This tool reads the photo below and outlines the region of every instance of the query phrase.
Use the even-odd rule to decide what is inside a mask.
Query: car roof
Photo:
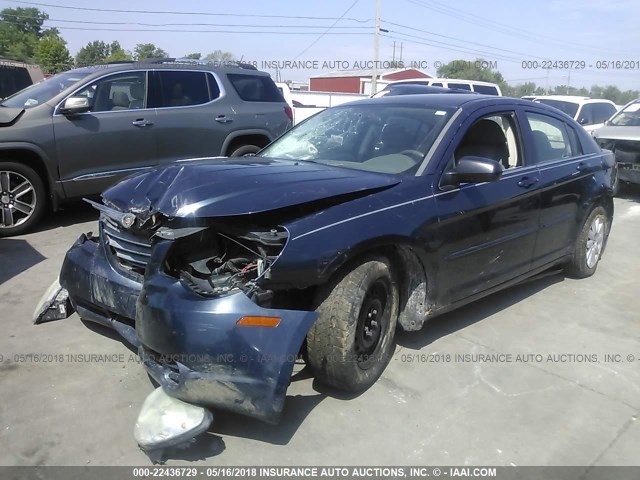
[[[535,96],[534,100],[553,100],[579,104],[592,103],[609,103],[613,104],[613,102],[607,99],[596,99],[588,97],[582,96],[558,95],[549,95],[545,96],[544,95],[540,96]]]
[[[110,73],[122,71],[143,70],[183,70],[208,71],[222,73],[227,73],[248,74],[262,76],[271,76],[266,72],[260,71],[252,67],[242,64],[235,65],[226,63],[222,64],[211,63],[181,62],[164,62],[160,63],[152,61],[148,62],[143,61],[137,62],[126,62],[106,64],[76,68],[68,71],[72,73],[91,74],[95,76],[100,76],[106,73]]]
[[[466,93],[468,92],[462,89],[441,87],[437,86],[424,85],[414,84],[390,84],[386,86],[382,91],[386,90],[390,92],[394,91],[409,92],[413,94],[444,93]]]
[[[414,82],[418,81],[427,83],[428,82],[436,82],[459,83],[467,83],[476,85],[493,86],[498,86],[497,84],[489,82],[473,80],[450,78],[439,78],[435,77],[431,78],[421,77],[417,77],[415,78],[411,78],[396,80],[390,83],[390,85],[395,84],[401,84],[404,82]]]
[[[398,95],[392,96],[385,96],[377,98],[369,98],[343,104],[335,108],[345,105],[368,104],[411,105],[426,106],[440,108],[459,108],[472,103],[483,103],[487,105],[521,105],[530,106],[531,102],[527,100],[523,100],[515,98],[490,95],[484,95],[471,92],[467,93],[433,94]],[[541,104],[540,108],[552,108]]]

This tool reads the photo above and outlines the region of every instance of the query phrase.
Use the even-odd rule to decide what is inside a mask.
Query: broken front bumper
[[[636,184],[640,184],[640,163],[618,163],[618,170],[619,180],[628,182]]]
[[[148,372],[163,388],[166,393],[189,403],[233,411],[270,422],[276,422],[282,410],[294,363],[306,334],[317,317],[315,312],[263,308],[255,304],[242,291],[220,298],[207,298],[197,294],[160,270],[170,242],[160,242],[152,251],[144,282],[139,283],[112,264],[102,245],[82,235],[67,254],[60,275],[60,284],[68,290],[70,299],[81,318],[112,327],[138,348],[143,363]],[[249,317],[275,317],[280,319],[277,327],[237,326],[239,319]]]

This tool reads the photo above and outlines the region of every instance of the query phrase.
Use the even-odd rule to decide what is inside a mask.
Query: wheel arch
[[[22,164],[33,169],[43,181],[46,190],[46,194],[49,198],[53,209],[57,209],[60,193],[56,188],[56,184],[47,165],[50,161],[46,154],[38,147],[34,145],[14,143],[16,144],[4,144],[0,145],[0,162],[4,161],[18,163]]]
[[[268,131],[259,129],[254,129],[250,130],[244,130],[233,132],[225,139],[222,149],[222,154],[227,156],[236,148],[242,145],[255,145],[262,148],[269,144],[272,140],[272,138]]]
[[[406,239],[387,238],[361,244],[338,256],[324,268],[319,277],[321,284],[329,281],[336,276],[341,276],[345,275],[366,258],[373,256],[383,256],[389,259],[398,283],[400,301],[398,323],[406,331],[419,331],[434,309],[435,303],[435,283],[428,280],[434,275],[434,268],[429,261],[420,254],[420,249]]]

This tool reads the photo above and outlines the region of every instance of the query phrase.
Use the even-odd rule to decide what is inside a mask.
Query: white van
[[[531,100],[535,102],[545,104],[557,108],[573,118],[585,128],[590,133],[604,126],[606,121],[619,110],[615,103],[606,99],[593,99],[589,97],[562,95],[549,95],[547,96],[535,96]]]
[[[413,79],[408,79],[391,82],[390,84],[410,84],[425,85],[472,91],[480,94],[502,96],[502,92],[497,84],[486,82],[471,80],[440,78],[417,78]]]

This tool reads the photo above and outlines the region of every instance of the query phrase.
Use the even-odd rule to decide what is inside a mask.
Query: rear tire
[[[565,269],[568,276],[575,278],[586,278],[594,274],[602,254],[608,233],[607,230],[609,224],[606,210],[603,207],[599,206],[594,208],[585,221],[579,233],[575,243],[573,257],[567,265]]]
[[[249,154],[254,154],[260,151],[262,148],[254,145],[245,145],[234,148],[231,152],[229,156],[232,157],[240,157]]]
[[[46,190],[43,182],[39,175],[31,168],[19,163],[7,162],[0,162],[0,237],[19,235],[28,231],[39,222],[46,208]]]
[[[334,280],[320,289],[317,299],[319,317],[307,335],[307,353],[309,364],[316,378],[323,383],[341,390],[355,392],[367,389],[379,378],[389,361],[394,347],[394,336],[399,309],[398,288],[388,259],[381,257],[369,257],[345,275]]]

